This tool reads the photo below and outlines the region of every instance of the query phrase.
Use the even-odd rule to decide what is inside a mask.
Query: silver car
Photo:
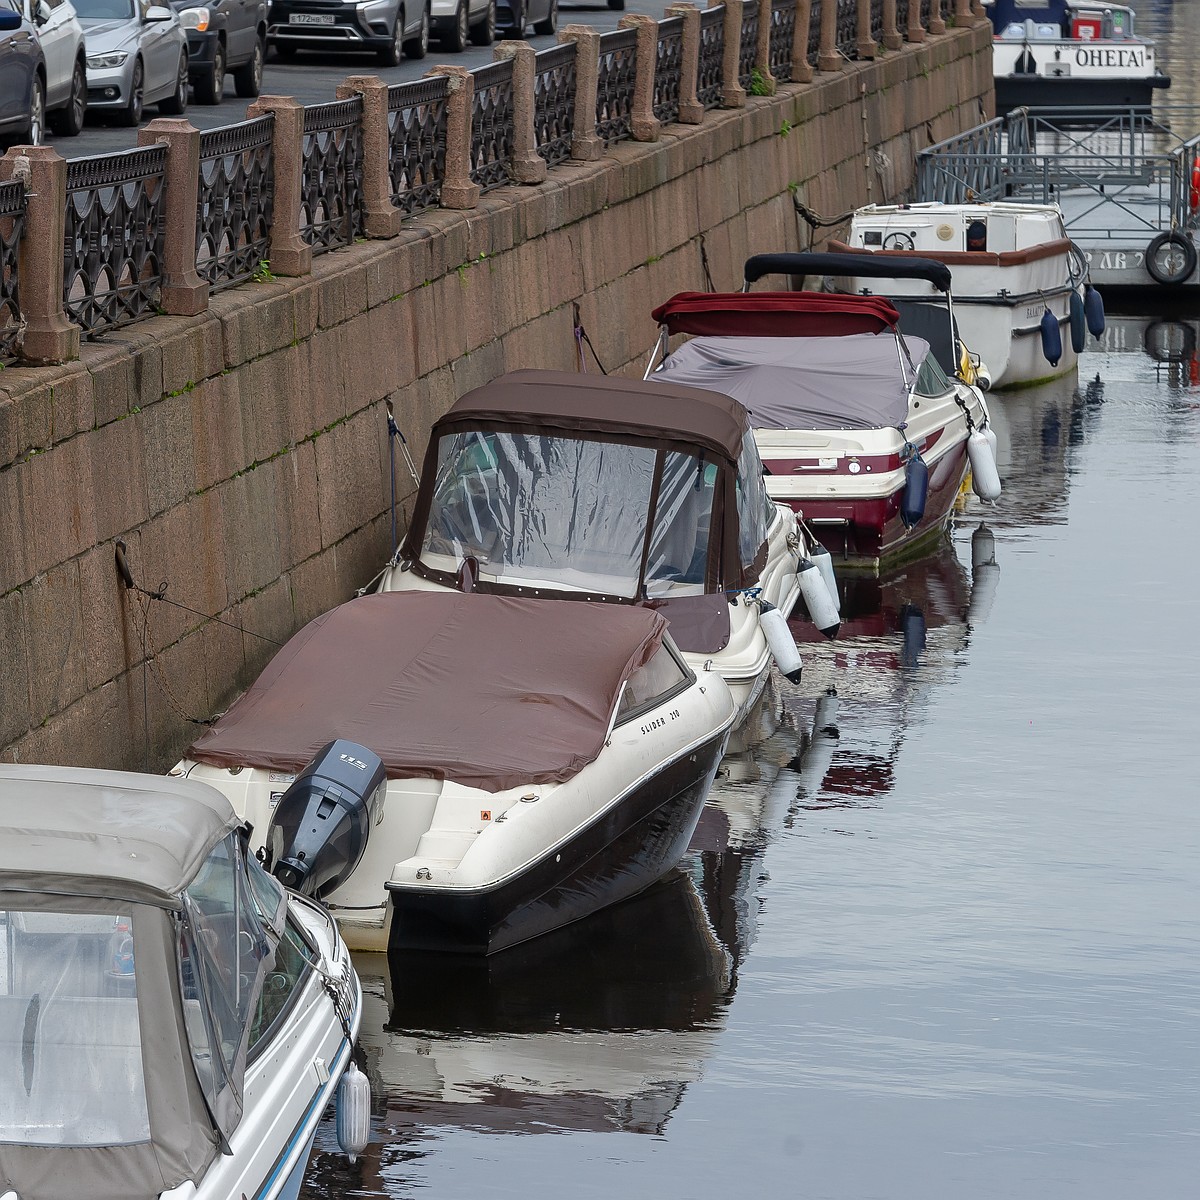
[[[76,136],[83,127],[87,98],[84,33],[70,0],[23,0],[24,15],[35,27],[43,52],[46,70],[46,88],[45,105],[48,123],[53,133],[65,136]]]
[[[187,109],[189,78],[186,35],[173,9],[149,4],[147,0],[73,0],[87,42],[88,110],[113,114],[122,124],[137,125],[142,119],[144,106],[155,102],[163,114],[180,115]]]

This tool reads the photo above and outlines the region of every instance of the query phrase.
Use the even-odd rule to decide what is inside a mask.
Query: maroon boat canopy
[[[470,594],[390,592],[354,599],[311,621],[283,647],[257,681],[190,749],[192,759],[224,768],[241,765],[291,772],[300,771],[328,741],[343,737],[370,748],[382,758],[390,778],[431,777],[495,792],[526,784],[564,782],[599,755],[622,684],[659,649],[666,627],[663,617],[641,607]]]
[[[897,327],[900,315],[891,302],[881,297],[797,291],[793,292],[726,293],[683,292],[677,294],[653,310],[652,317],[672,335],[683,333],[702,336],[791,337],[832,337],[863,333],[879,333]]]

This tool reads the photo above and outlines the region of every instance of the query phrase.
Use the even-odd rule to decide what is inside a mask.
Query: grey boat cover
[[[930,346],[922,338],[906,337],[912,367],[894,335],[865,333],[833,337],[776,338],[724,337],[694,337],[673,352],[649,379],[710,389],[735,397],[749,411],[754,429],[863,429],[897,426],[907,420],[910,388]]]
[[[369,595],[344,604],[310,622],[286,644],[255,683],[190,749],[195,760],[219,766],[249,766],[293,772],[303,768],[326,743],[339,737],[355,741],[379,754],[391,778],[419,777],[448,780],[494,793],[526,784],[564,782],[600,755],[622,684],[659,649],[668,622],[645,608],[595,602],[515,598],[488,594],[402,591]]]

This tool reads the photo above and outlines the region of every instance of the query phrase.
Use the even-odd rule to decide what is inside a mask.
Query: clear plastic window
[[[762,544],[766,541],[771,522],[774,518],[774,505],[767,493],[762,462],[751,430],[744,436],[739,460],[737,484],[739,527],[739,553],[743,567],[749,567],[754,561]]]
[[[138,1008],[135,937],[131,912],[89,913],[0,910],[0,1143],[94,1147],[133,1144],[150,1139]]]
[[[712,509],[718,472],[715,465],[705,463],[702,457],[675,452],[663,454],[663,468],[647,562],[646,589],[649,596],[704,594]]]
[[[288,1005],[297,988],[311,968],[313,952],[298,931],[288,922],[276,950],[274,962],[266,977],[250,1032],[251,1048],[265,1037]]]
[[[951,389],[952,385],[934,355],[931,353],[926,355],[918,371],[915,385],[915,389],[918,395],[926,397],[938,397],[943,395]]]
[[[651,705],[684,684],[689,677],[688,671],[664,644],[647,663],[633,673],[627,682],[618,711],[618,724]]]

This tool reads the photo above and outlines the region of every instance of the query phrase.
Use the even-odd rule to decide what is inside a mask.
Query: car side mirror
[[[34,21],[37,26],[44,26],[50,19],[52,15],[52,11],[46,0],[39,0],[34,10]]]
[[[7,32],[16,30],[20,28],[24,18],[18,13],[10,9],[4,8],[0,8],[0,32]]]
[[[152,5],[146,11],[144,20],[148,23],[164,22],[171,20],[174,14],[171,9],[160,5]]]

